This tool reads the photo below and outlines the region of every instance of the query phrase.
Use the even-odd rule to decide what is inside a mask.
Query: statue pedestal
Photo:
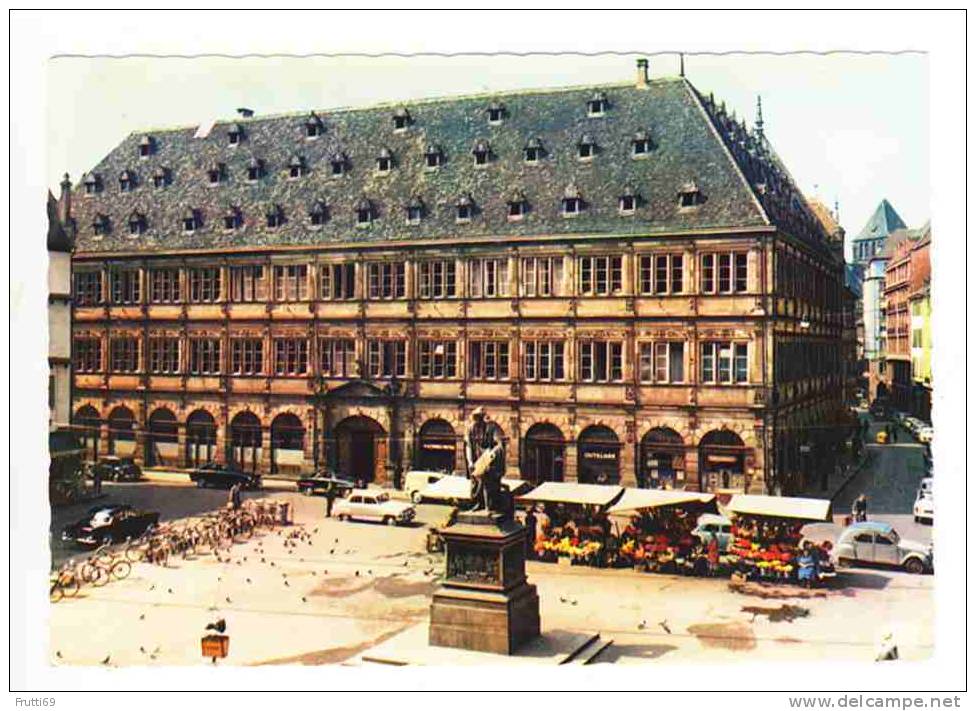
[[[539,599],[534,585],[528,584],[525,573],[525,529],[515,521],[495,513],[478,511],[458,513],[456,523],[442,530],[446,550],[447,564],[446,576],[441,586],[433,595],[430,618],[429,641],[431,645],[510,655],[527,642],[540,635]]]

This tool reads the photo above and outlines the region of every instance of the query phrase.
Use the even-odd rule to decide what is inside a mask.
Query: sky
[[[209,120],[234,118],[236,107],[251,107],[257,115],[363,105],[381,102],[516,89],[626,82],[634,78],[636,56],[439,57],[185,58],[51,58],[48,63],[48,181],[54,193],[64,171],[76,180],[130,133],[153,128],[199,124]],[[929,131],[928,60],[924,54],[878,55],[831,54],[761,55],[685,55],[685,75],[702,93],[711,93],[751,124],[755,117],[757,97],[761,95],[766,135],[803,191],[833,207],[836,199],[849,242],[860,231],[882,198],[887,198],[910,228],[929,220]],[[651,77],[678,75],[679,61],[675,54],[650,56]]]

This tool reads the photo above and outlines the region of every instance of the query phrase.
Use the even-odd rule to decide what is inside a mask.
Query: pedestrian
[[[235,483],[230,489],[228,497],[228,507],[234,510],[238,510],[241,505],[241,483]]]
[[[537,532],[537,520],[534,505],[527,510],[524,523],[526,531],[526,558],[531,559],[535,558],[535,547]]]
[[[896,425],[892,425],[892,442],[897,443],[898,439],[898,428]]]
[[[713,532],[710,537],[707,546],[707,552],[708,574],[711,577],[715,577],[718,571],[719,555],[719,548],[717,536],[718,535]]]
[[[326,491],[326,517],[331,518],[334,502],[337,494],[334,486],[330,485]]]
[[[855,522],[863,522],[867,520],[867,498],[863,493],[855,499],[852,508],[852,512]]]
[[[93,494],[96,496],[100,496],[102,487],[102,475],[101,468],[97,463],[92,466],[93,490]]]

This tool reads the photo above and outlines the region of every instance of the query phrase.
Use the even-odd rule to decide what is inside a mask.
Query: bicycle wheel
[[[81,582],[74,573],[65,573],[60,576],[58,583],[65,597],[73,597],[80,592]]]
[[[57,581],[52,581],[50,588],[50,592],[49,599],[51,603],[56,603],[63,599],[64,595],[64,592],[59,582]]]
[[[82,569],[82,577],[84,581],[96,587],[101,587],[108,583],[109,579],[109,573],[105,568],[97,564],[86,563]]]
[[[110,571],[111,576],[117,580],[121,580],[127,577],[131,573],[132,567],[130,562],[126,560],[119,560],[111,566]]]
[[[142,562],[146,557],[146,544],[142,543],[132,544],[127,546],[124,552],[124,558],[131,562]]]

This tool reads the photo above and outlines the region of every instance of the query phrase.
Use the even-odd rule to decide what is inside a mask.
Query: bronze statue
[[[487,511],[506,514],[511,514],[513,504],[510,492],[502,483],[505,467],[505,447],[503,434],[498,425],[487,418],[483,408],[478,407],[471,414],[471,421],[465,434],[465,452],[468,474],[474,483],[472,511]]]

